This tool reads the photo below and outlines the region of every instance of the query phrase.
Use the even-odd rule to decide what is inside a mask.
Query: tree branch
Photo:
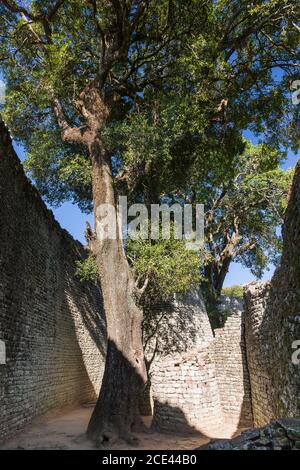
[[[101,39],[101,44],[102,48],[101,53],[101,63],[102,67],[104,66],[105,62],[106,50],[107,48],[105,35],[103,30],[97,18],[97,12],[98,14],[96,0],[89,0],[90,5],[91,4],[93,11],[93,18],[96,29]]]
[[[144,293],[145,292],[147,287],[149,283],[149,277],[147,276],[142,287],[141,288],[137,287],[138,292],[139,296],[140,299]]]
[[[67,142],[71,142],[86,143],[87,141],[85,137],[87,130],[87,126],[78,127],[78,128],[71,128],[66,120],[60,101],[55,97],[53,100],[53,108],[54,114],[57,120],[58,125],[61,131],[61,136],[63,141]]]
[[[19,5],[14,1],[12,0],[9,1],[5,0],[1,0],[1,3],[9,10],[13,13],[17,13],[26,15],[27,18],[29,18],[34,21],[41,21],[41,20],[44,16],[45,15],[40,13],[38,14],[33,14],[29,12],[26,8]]]
[[[47,38],[48,42],[51,42],[51,30],[50,23],[53,18],[58,11],[61,6],[65,3],[65,0],[58,0],[55,4],[52,9],[51,8],[47,14],[42,12],[35,14],[31,13],[29,10],[22,6],[18,5],[15,1],[11,0],[10,1],[6,0],[0,0],[3,5],[10,11],[14,13],[20,14],[23,19],[26,20],[27,24],[30,24],[28,20],[41,23],[44,29],[45,34]],[[33,29],[31,25],[30,29],[33,34],[38,37],[37,33]],[[38,40],[42,43],[41,39]]]
[[[215,212],[223,198],[225,197],[227,190],[227,188],[223,188],[220,195],[218,197],[213,203],[213,204],[208,214],[208,216],[206,219],[206,227],[208,227],[213,221]]]
[[[56,3],[47,15],[47,18],[50,22],[52,19],[58,11],[63,4],[64,4],[66,0],[58,0]]]
[[[256,240],[254,239],[251,240],[241,246],[238,250],[233,253],[233,257],[236,257],[241,255],[247,251],[249,251],[256,247]]]
[[[24,7],[20,5],[19,5],[13,0],[1,0],[1,3],[8,9],[12,12],[21,14],[26,15],[27,18],[29,18],[33,21],[43,21],[43,19],[46,19],[50,21],[54,16],[62,5],[64,4],[66,0],[58,0],[50,11],[46,14],[41,12],[36,14],[34,14],[29,11]]]

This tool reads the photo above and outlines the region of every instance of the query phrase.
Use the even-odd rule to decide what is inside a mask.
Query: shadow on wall
[[[151,382],[153,374],[153,366],[157,362],[163,361],[172,355],[181,355],[198,348],[203,348],[204,343],[208,343],[213,340],[212,330],[210,326],[202,296],[198,290],[185,295],[184,298],[167,303],[162,303],[151,306],[151,310],[147,309],[144,315],[143,328],[143,340],[145,355],[146,365],[148,373],[148,382],[144,393],[140,403],[140,408],[143,415],[149,416],[153,414],[153,400],[151,394]]]
[[[201,295],[178,305],[176,309],[170,309],[161,316],[154,312],[151,321],[154,325],[154,319],[158,318],[156,328],[152,328],[149,345],[153,347],[148,349],[148,363],[151,367],[147,387],[141,403],[141,412],[149,416],[154,415],[154,425],[159,426],[162,421],[165,430],[171,431],[179,424],[184,425],[178,414],[179,412],[192,427],[216,438],[226,426],[230,438],[240,427],[253,426],[250,385],[244,338],[244,315],[240,308],[229,316],[224,327],[215,330],[214,338]],[[180,347],[175,349],[178,337]],[[172,418],[172,408],[177,410]]]
[[[132,446],[135,442],[132,432],[140,430],[142,422],[139,412],[138,403],[138,393],[142,389],[144,381],[142,373],[139,369],[139,361],[133,357],[131,361],[126,358],[121,350],[117,347],[115,342],[109,338],[107,346],[107,355],[109,359],[106,363],[99,398],[94,409],[88,428],[87,434],[88,438],[94,441],[98,447],[106,446],[115,442],[119,437]]]
[[[155,412],[151,427],[152,430],[168,434],[172,434],[183,437],[188,436],[196,436],[205,438],[209,441],[212,439],[229,439],[234,437],[239,434],[245,427],[241,428],[231,423],[224,423],[221,425],[211,428],[198,426],[196,427],[192,425],[189,418],[179,406],[174,406],[168,403],[163,403],[158,400],[155,400],[154,407]]]
[[[57,326],[60,331],[55,337],[38,336],[33,329],[31,332],[34,336],[34,340],[25,335],[20,337],[22,344],[27,344],[26,354],[21,353],[15,356],[13,350],[12,337],[8,336],[7,345],[7,364],[0,367],[1,390],[0,399],[1,414],[0,431],[0,441],[14,434],[33,418],[54,409],[68,406],[72,406],[92,400],[96,397],[97,385],[86,363],[86,359],[77,342],[77,332],[70,315],[68,319],[59,321]],[[97,372],[100,373],[100,364],[97,363]],[[62,302],[62,308],[67,311]]]
[[[94,441],[100,447],[107,447],[113,444],[120,434],[119,431],[122,431],[120,437],[129,443],[133,444],[131,432],[140,432],[139,422],[136,428],[133,423],[135,415],[129,412],[136,409],[137,403],[133,401],[132,389],[125,384],[129,382],[134,387],[140,387],[142,379],[136,368],[123,354],[116,346],[114,342],[110,340],[108,343],[108,352],[111,360],[106,365],[103,381],[106,391],[107,389],[111,392],[102,394],[105,389],[101,389],[100,398],[96,405],[88,427],[88,437]],[[177,436],[199,436],[209,439],[209,436],[194,427],[179,406],[175,406],[155,400],[155,417],[158,417],[161,410],[163,419],[160,419],[158,423],[153,422],[152,430],[171,433]],[[169,415],[172,425],[172,430],[169,425],[168,417]],[[123,383],[120,387],[120,377],[123,377]],[[125,383],[124,378],[127,379]]]
[[[33,418],[56,408],[75,405],[97,399],[104,367],[106,347],[105,324],[101,310],[101,296],[96,287],[87,285],[83,287],[74,278],[71,262],[65,258],[65,251],[62,249],[60,257],[55,262],[56,286],[49,282],[54,290],[51,301],[45,297],[45,305],[41,311],[37,301],[41,294],[36,288],[34,297],[29,298],[27,290],[19,287],[10,304],[6,304],[5,315],[10,320],[4,323],[1,317],[0,329],[3,333],[6,344],[7,356],[6,365],[0,365],[0,406],[1,410],[0,433],[0,441],[15,433]],[[20,270],[16,277],[26,275],[26,270]],[[50,280],[45,271],[45,283]],[[66,270],[60,271],[59,266],[63,265]]]
[[[74,261],[85,255],[82,246],[60,227],[41,199],[37,191],[26,178],[21,164],[13,149],[8,131],[0,120],[0,319],[0,339],[5,342],[7,359],[6,364],[0,365],[0,440],[11,435],[31,419],[52,409],[68,405],[73,405],[94,399],[99,387],[104,364],[105,346],[104,322],[99,291],[92,286],[84,286],[74,278]]]
[[[284,260],[269,283],[258,283],[249,285],[245,295],[247,302],[247,333],[246,337],[248,361],[250,373],[254,422],[256,426],[266,425],[271,419],[290,417],[300,417],[300,365],[292,362],[293,348],[293,343],[300,339],[299,294],[294,291],[295,285],[290,282],[291,292],[286,285],[289,281],[289,268]]]
[[[247,358],[245,331],[245,311],[243,311],[241,318],[241,336],[240,347],[242,358],[242,385],[244,392],[241,406],[239,419],[237,424],[237,428],[249,427],[253,427],[253,415],[252,404],[251,387],[249,370]]]
[[[230,423],[237,428],[243,426],[249,426],[253,425],[252,412],[250,383],[245,342],[245,316],[243,310],[239,309],[229,316],[223,328],[215,329],[215,336],[213,344],[214,360],[222,410],[224,415],[225,422]]]
[[[65,294],[65,301],[67,305],[74,323],[74,328],[77,344],[81,351],[84,367],[90,379],[96,399],[98,396],[104,371],[107,344],[106,331],[106,325],[100,286],[85,282],[83,283],[75,279],[75,269],[72,270],[66,279]],[[81,296],[76,295],[79,287],[81,290]]]
[[[184,412],[181,408],[177,406],[173,406],[168,403],[163,403],[158,400],[154,400],[154,418],[151,426],[153,430],[158,431],[180,435],[197,435],[201,436],[208,437],[199,430],[189,423],[189,421]]]
[[[202,338],[212,336],[208,318],[205,322],[201,313],[206,310],[202,296],[198,290],[185,295],[183,299],[153,305],[145,311],[143,323],[143,331],[144,347],[145,351],[149,350],[149,356],[155,350],[156,353],[162,355],[185,352],[199,344],[199,339],[202,333]]]

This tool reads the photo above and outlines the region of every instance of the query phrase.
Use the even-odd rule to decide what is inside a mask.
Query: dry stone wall
[[[225,421],[240,426],[252,426],[252,412],[250,383],[245,344],[245,332],[244,315],[242,310],[236,310],[228,317],[224,327],[215,330],[215,335],[213,351],[214,351],[214,360],[221,404]]]
[[[298,162],[290,195],[283,228],[283,252],[280,266],[277,269],[271,281],[267,283],[251,283],[245,291],[246,313],[246,346],[251,385],[254,421],[255,425],[261,426],[275,418],[300,416],[300,363],[291,359],[294,352],[293,343],[300,340],[300,166]]]
[[[55,408],[73,405],[95,399],[99,388],[104,365],[105,343],[105,324],[101,306],[100,290],[95,286],[81,284],[74,276],[74,261],[85,256],[83,247],[62,230],[42,201],[38,193],[25,177],[22,167],[12,147],[8,132],[0,120],[0,338],[2,354],[0,364],[0,440],[15,433],[34,417]],[[2,358],[4,347],[6,359]]]
[[[173,309],[165,309],[163,319],[159,311],[153,318],[153,329],[157,320],[156,333],[154,341],[155,345],[150,349],[151,353],[156,349],[154,359],[150,370],[154,408],[154,426],[162,431],[171,432],[177,431],[191,433],[198,431],[205,433],[222,424],[223,418],[217,382],[212,348],[213,336],[203,300],[199,291],[189,295],[183,300],[173,305]]]
[[[216,330],[214,337],[201,294],[197,292],[188,296],[170,309],[163,308],[163,317],[160,311],[153,313],[150,331],[151,346],[146,349],[146,358],[151,362],[150,373],[153,404],[154,426],[165,432],[200,432],[209,436],[216,434],[222,425],[230,421],[236,428],[240,425],[252,425],[250,390],[244,343],[244,330],[241,311],[235,312],[228,318],[224,328]],[[155,329],[155,337],[151,336]]]
[[[187,433],[200,432],[206,435],[212,435],[222,426],[224,421],[222,411],[215,368],[211,351],[207,348],[203,348],[185,356],[178,354],[157,362],[153,370],[154,423],[155,427],[163,431],[170,432]]]

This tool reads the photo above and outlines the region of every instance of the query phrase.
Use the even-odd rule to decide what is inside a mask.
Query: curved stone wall
[[[242,312],[234,312],[228,319],[224,327],[216,330],[214,335],[211,328],[204,303],[200,293],[196,292],[168,309],[162,306],[152,313],[150,333],[151,340],[146,349],[146,358],[151,362],[150,373],[153,404],[154,426],[162,431],[171,432],[177,431],[189,433],[200,432],[208,436],[218,435],[222,426],[230,423],[234,432],[240,425],[252,425],[252,418],[249,379],[244,344],[244,330],[242,320]]]

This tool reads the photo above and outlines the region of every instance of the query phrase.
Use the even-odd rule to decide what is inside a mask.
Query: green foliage
[[[86,212],[90,212],[92,208],[91,162],[87,154],[86,149],[75,144],[69,145],[64,145],[60,140],[59,132],[56,130],[38,129],[32,136],[30,146],[24,166],[29,176],[33,178],[36,186],[47,201],[53,206],[61,204],[62,202],[70,200],[79,206],[82,211]]]
[[[78,260],[76,261],[76,265],[75,276],[82,282],[91,282],[95,284],[97,284],[99,278],[97,266],[94,257],[90,254],[86,259],[82,260]]]
[[[232,297],[240,299],[243,298],[243,293],[244,291],[243,286],[239,285],[233,285],[233,286],[225,288],[222,289],[222,294],[229,297]]]
[[[278,166],[283,154],[264,144],[255,146],[246,141],[245,149],[242,155],[237,158],[232,166],[230,175],[224,175],[218,186],[203,189],[208,202],[207,208],[206,231],[206,261],[215,271],[215,275],[219,274],[225,261],[239,261],[249,268],[258,278],[262,275],[264,270],[270,262],[276,263],[281,247],[281,236],[278,229],[282,222],[287,203],[287,197],[293,174],[293,169],[285,171]],[[203,190],[200,183],[197,198],[202,199]]]
[[[138,284],[140,286],[148,279],[147,287],[143,296],[142,301],[143,306],[148,305],[154,302],[162,302],[171,300],[174,294],[181,296],[200,285],[199,255],[195,252],[187,249],[184,242],[179,240],[175,240],[171,238],[170,240],[157,240],[156,242],[138,239],[136,240],[128,239],[126,246],[128,257],[133,267],[134,274]],[[98,283],[98,271],[95,259],[91,254],[85,260],[76,260],[76,268],[75,275],[82,282]]]
[[[230,262],[235,258],[249,268],[259,277],[270,261],[276,261],[282,243],[277,231],[286,205],[287,188],[293,172],[280,170],[279,165],[284,156],[282,150],[290,147],[297,149],[299,142],[299,106],[291,107],[290,82],[298,77],[299,39],[299,0],[259,0],[249,3],[242,0],[138,1],[91,1],[75,0],[60,2],[58,10],[53,13],[54,1],[37,0],[24,3],[28,8],[26,15],[7,7],[11,2],[0,3],[1,28],[0,45],[0,67],[7,83],[7,100],[3,114],[16,139],[24,145],[28,155],[25,167],[46,199],[53,205],[70,199],[86,211],[91,210],[92,202],[90,163],[87,149],[77,144],[62,142],[57,122],[53,114],[53,97],[59,98],[70,127],[86,126],[85,118],[76,105],[84,88],[94,80],[103,64],[104,52],[112,45],[109,67],[101,77],[101,92],[110,107],[110,114],[102,133],[115,178],[122,170],[130,182],[128,195],[131,200],[157,203],[163,198],[178,202],[205,203],[207,212],[206,241],[201,267],[204,276],[220,290]],[[174,265],[183,267],[183,279],[189,279],[186,258],[194,270],[196,264],[179,245],[169,246],[160,243],[138,248],[135,256],[137,275],[146,276],[149,261],[151,282],[159,289],[164,275],[171,285],[171,269],[180,282]],[[253,147],[241,137],[245,129],[263,137],[264,143]],[[165,290],[169,294],[172,289],[166,285]],[[184,291],[182,285],[173,290]]]
[[[199,255],[195,252],[187,249],[184,242],[179,240],[175,240],[171,238],[170,240],[159,240],[155,242],[147,240],[128,240],[127,249],[128,256],[133,266],[135,276],[141,286],[147,278],[149,282],[143,298],[143,304],[159,303],[161,301],[169,301],[175,293],[180,296],[193,289],[199,285],[200,280]]]
[[[264,133],[264,139],[278,148],[283,145],[296,147],[298,142],[297,125],[299,107],[291,106],[290,81],[297,76],[298,67],[294,66],[298,56],[299,32],[297,25],[299,15],[298,0],[261,0],[248,4],[241,0],[233,0],[174,2],[153,0],[137,2],[133,0],[128,3],[132,18],[139,5],[142,9],[136,28],[132,25],[131,45],[113,62],[103,89],[108,96],[115,96],[105,132],[107,146],[118,168],[125,167],[133,175],[138,196],[144,191],[153,192],[153,176],[157,186],[155,195],[182,187],[183,179],[194,174],[204,179],[223,162],[229,170],[233,158],[242,152],[242,130],[248,129],[256,133]],[[80,177],[69,187],[70,179],[61,178],[61,173],[53,170],[53,165],[47,165],[42,179],[38,159],[31,156],[38,153],[41,128],[50,148],[54,132],[58,140],[57,124],[52,114],[52,100],[54,95],[61,99],[69,123],[73,126],[83,125],[83,118],[74,105],[85,85],[94,79],[102,56],[100,28],[107,36],[107,44],[111,43],[117,33],[117,20],[113,2],[72,0],[63,2],[46,29],[42,21],[17,14],[1,4],[0,13],[6,20],[1,25],[0,56],[6,59],[0,66],[7,82],[7,99],[5,117],[16,138],[22,141],[29,153],[31,175],[50,201],[59,203],[69,198],[75,202],[88,197],[83,177],[84,191],[79,190]],[[56,164],[60,167],[65,154],[82,155],[83,151],[58,141],[54,147]],[[54,2],[30,1],[29,14],[39,13],[50,14]],[[96,7],[96,18],[94,14],[93,2]]]

